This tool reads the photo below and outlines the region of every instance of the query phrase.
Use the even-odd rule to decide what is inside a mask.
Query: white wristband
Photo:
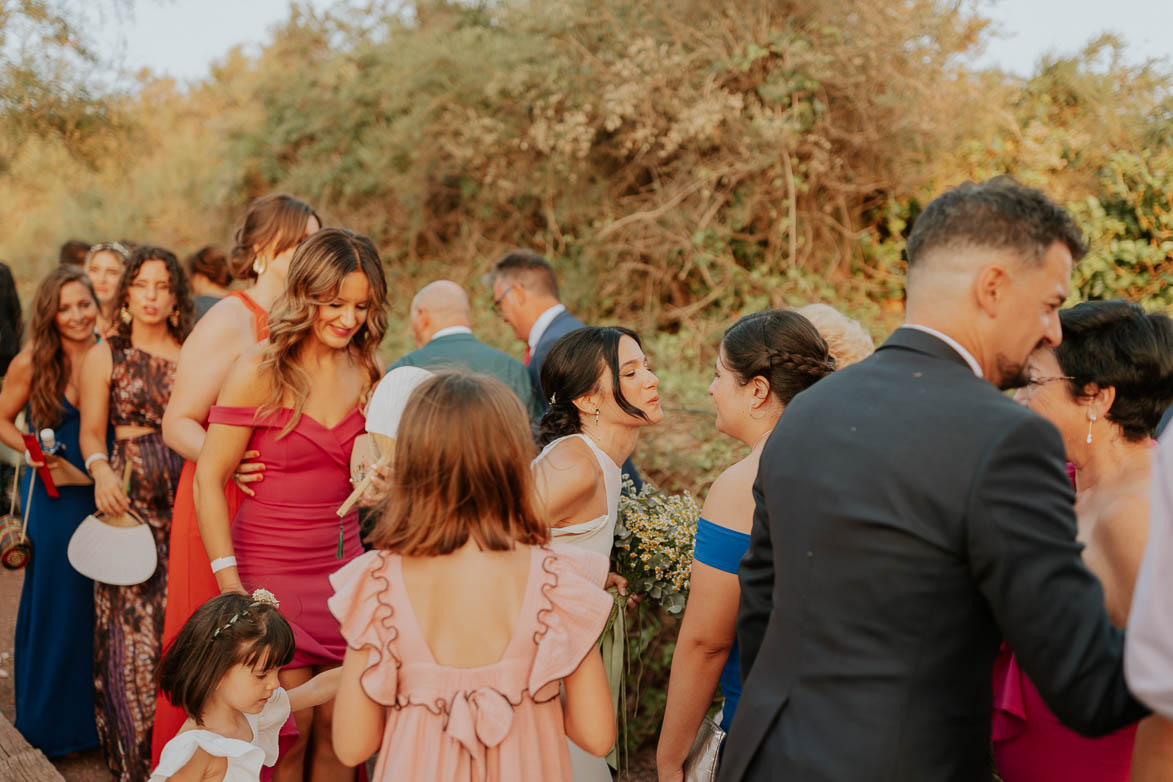
[[[234,567],[238,564],[235,555],[213,559],[210,564],[212,573],[214,574],[229,567]]]
[[[84,463],[84,468],[88,473],[92,464],[97,461],[108,461],[108,457],[105,453],[97,452],[87,457]]]

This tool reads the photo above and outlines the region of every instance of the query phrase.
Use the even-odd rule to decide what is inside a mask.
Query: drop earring
[[[596,408],[595,415],[595,425],[598,426],[599,422],[600,415],[600,411],[599,408]]]
[[[120,310],[119,315],[121,322],[127,325],[130,325],[133,319],[133,317],[131,313],[127,307],[123,306]]]
[[[1089,423],[1089,427],[1087,436],[1086,441],[1087,444],[1091,444],[1093,442],[1093,438],[1092,429],[1093,425],[1096,420],[1096,415],[1089,412],[1088,417]]]

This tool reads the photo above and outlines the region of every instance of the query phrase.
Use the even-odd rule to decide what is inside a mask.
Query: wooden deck
[[[40,751],[30,746],[4,715],[0,713],[0,780],[7,782],[64,782],[64,779]]]

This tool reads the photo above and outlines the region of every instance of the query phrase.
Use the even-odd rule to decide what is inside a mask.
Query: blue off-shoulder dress
[[[39,479],[32,490],[28,528],[33,554],[25,569],[15,631],[14,668],[16,728],[32,746],[51,757],[97,746],[98,740],[95,723],[93,673],[94,583],[74,570],[67,560],[67,547],[72,534],[86,516],[95,511],[93,486],[60,486],[58,499],[51,499]],[[56,441],[66,446],[62,456],[80,470],[85,468],[79,443],[80,411],[63,397],[63,419],[56,428]],[[29,485],[35,471],[27,468],[21,482],[21,504],[29,501]]]
[[[750,536],[714,523],[704,518],[699,518],[694,549],[694,560],[713,568],[732,574],[737,574],[740,561],[749,547]],[[741,694],[739,650],[735,639],[719,681],[724,701],[721,723],[721,729],[728,731]]]

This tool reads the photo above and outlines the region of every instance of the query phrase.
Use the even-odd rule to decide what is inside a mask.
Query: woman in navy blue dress
[[[724,699],[720,726],[728,731],[740,695],[741,684],[735,628],[739,597],[738,564],[747,549],[754,510],[752,489],[762,448],[791,398],[836,368],[827,344],[809,320],[793,311],[771,310],[743,317],[726,331],[717,356],[715,377],[709,389],[717,410],[716,429],[744,443],[751,450],[744,458],[725,470],[714,482],[706,498],[697,531],[689,597],[673,659],[665,717],[657,750],[657,765],[660,782],[682,779],[685,760],[719,683]]]
[[[34,553],[25,571],[16,625],[14,663],[17,728],[32,745],[51,757],[97,746],[93,700],[92,663],[94,603],[94,583],[72,569],[65,554],[71,535],[84,518],[95,510],[92,486],[62,486],[57,499],[50,498],[38,478],[32,492],[28,531]],[[25,406],[31,431],[52,428],[64,451],[48,459],[64,458],[80,470],[85,468],[79,444],[80,416],[77,406],[83,356],[96,342],[94,331],[99,306],[88,279],[79,267],[63,266],[54,270],[39,285],[33,303],[28,332],[30,341],[12,361],[0,392],[0,441],[21,452],[26,449],[14,421]],[[29,501],[29,486],[34,470],[27,467],[21,485],[22,504]]]

